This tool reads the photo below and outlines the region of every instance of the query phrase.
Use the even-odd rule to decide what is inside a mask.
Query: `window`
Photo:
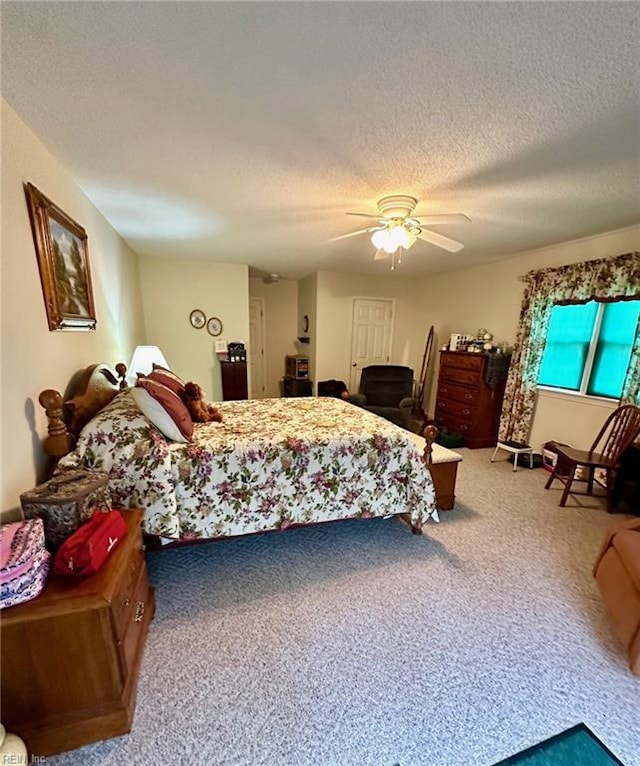
[[[538,381],[539,385],[575,391],[584,394],[616,399],[620,396],[634,341],[640,310],[640,300],[599,303],[595,301],[577,305],[555,306],[552,311],[547,340]]]

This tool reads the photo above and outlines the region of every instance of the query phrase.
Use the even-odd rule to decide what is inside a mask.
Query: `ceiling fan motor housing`
[[[417,205],[417,199],[411,196],[405,195],[391,195],[380,199],[377,204],[381,216],[392,219],[395,218],[403,219],[407,218]]]

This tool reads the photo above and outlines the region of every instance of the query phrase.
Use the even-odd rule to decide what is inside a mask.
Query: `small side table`
[[[533,469],[533,448],[529,445],[523,443],[512,441],[498,441],[490,462],[494,462],[497,452],[501,449],[513,454],[514,458],[513,471],[517,470],[519,455],[529,455],[529,468]]]
[[[287,376],[285,376],[283,380],[283,397],[309,397],[313,395],[313,383],[308,379],[298,379]]]

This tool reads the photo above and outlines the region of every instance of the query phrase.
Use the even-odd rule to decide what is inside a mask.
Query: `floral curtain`
[[[532,271],[525,276],[526,286],[521,307],[519,327],[511,361],[503,405],[499,434],[500,440],[528,441],[536,399],[537,383],[547,336],[552,309],[555,304],[580,303],[595,299],[605,301],[640,298],[640,253],[634,252],[611,258],[593,260],[565,266]],[[636,342],[625,381],[623,397],[626,402],[638,396],[640,368],[640,350]]]
[[[639,318],[629,365],[627,370],[620,400],[620,404],[632,404],[640,406],[640,320]]]

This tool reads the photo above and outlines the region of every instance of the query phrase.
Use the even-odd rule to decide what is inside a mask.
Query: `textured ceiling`
[[[419,212],[465,212],[473,223],[433,228],[467,244],[456,256],[422,242],[415,243],[402,267],[403,275],[441,271],[499,258],[517,252],[640,222],[640,45],[638,4],[622,2],[235,3],[3,2],[2,6],[2,84],[4,97],[58,157],[70,167],[90,198],[138,253],[247,263],[254,269],[296,277],[321,268],[385,274],[389,266],[372,262],[373,248],[366,236],[326,245],[325,239],[362,227],[361,219],[346,217],[347,210],[375,212],[375,200],[390,193],[408,193],[420,198]]]

